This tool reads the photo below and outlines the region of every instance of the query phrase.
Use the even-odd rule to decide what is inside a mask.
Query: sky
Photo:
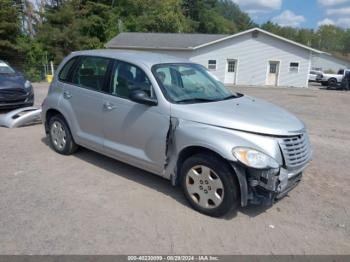
[[[274,22],[282,26],[288,26],[317,29],[320,25],[329,24],[336,25],[345,28],[350,28],[350,0],[231,0],[239,5],[241,9],[249,13],[253,20],[259,24],[263,23],[269,20]]]
[[[240,8],[248,13],[256,23],[260,24],[270,20],[282,26],[287,26],[317,29],[320,25],[329,24],[336,25],[345,28],[350,28],[350,0],[231,0],[240,6]],[[34,3],[38,0],[29,0]]]

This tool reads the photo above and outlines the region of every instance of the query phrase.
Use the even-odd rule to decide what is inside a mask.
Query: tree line
[[[259,26],[231,0],[99,0],[95,1],[85,0],[36,0],[35,7],[32,1],[26,0],[0,0],[0,58],[14,64],[32,80],[38,80],[42,74],[42,65],[47,64],[48,60],[58,64],[64,56],[75,50],[102,48],[107,41],[121,32],[158,32],[191,33],[232,34],[251,28]],[[350,53],[350,30],[330,25],[321,26],[317,30],[287,27],[282,27],[270,22],[260,25],[261,28],[276,34],[309,46],[329,52]]]

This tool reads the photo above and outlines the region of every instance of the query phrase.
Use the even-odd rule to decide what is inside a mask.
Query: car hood
[[[303,132],[305,127],[302,121],[284,109],[262,100],[246,96],[243,96],[238,98],[216,102],[191,104],[173,104],[172,109],[172,116],[181,119],[220,127],[261,134],[281,136],[287,136]]]
[[[25,79],[23,76],[19,75],[12,75],[0,74],[0,89],[17,88],[24,88]]]

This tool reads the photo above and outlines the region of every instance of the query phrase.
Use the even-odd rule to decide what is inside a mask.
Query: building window
[[[291,72],[298,73],[299,71],[299,63],[297,62],[291,62],[290,65],[289,72]]]
[[[208,69],[212,71],[215,71],[216,69],[217,64],[216,60],[208,60]]]
[[[232,60],[228,60],[228,67],[227,69],[230,74],[231,71],[231,73],[235,72],[235,69],[236,61]]]
[[[272,74],[276,74],[277,72],[277,65],[279,65],[275,62],[270,62],[270,66],[269,73]]]

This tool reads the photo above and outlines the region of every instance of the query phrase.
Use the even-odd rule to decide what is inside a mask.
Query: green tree
[[[218,13],[228,20],[234,24],[235,28],[239,31],[246,30],[257,26],[257,24],[252,21],[249,15],[241,10],[237,4],[230,0],[222,0],[218,2]]]
[[[39,25],[37,37],[38,41],[42,43],[49,55],[49,59],[54,61],[57,65],[66,55],[75,50],[101,48],[106,41],[117,33],[117,28],[116,19],[111,11],[111,7],[101,1],[88,1],[72,0],[70,1],[60,1],[53,5],[47,5],[44,14],[43,23]]]
[[[117,2],[114,11],[118,13],[127,31],[137,32],[182,32],[186,31],[186,20],[181,9],[181,0],[123,0]]]
[[[343,33],[345,34],[343,38],[343,48],[342,52],[345,54],[346,54],[350,53],[350,29],[348,29]]]
[[[247,14],[241,11],[238,5],[229,0],[183,0],[182,8],[183,12],[187,19],[192,32],[209,33],[216,33],[223,34],[221,33],[231,34],[241,30],[247,29],[253,27],[255,24],[251,20]]]
[[[20,9],[20,5],[14,1],[8,0],[0,0],[0,58],[11,61],[15,60],[18,54],[17,41],[18,36],[21,34]]]
[[[62,5],[47,6],[45,11],[44,22],[39,26],[37,38],[45,47],[49,54],[49,60],[53,59],[55,63],[59,63],[62,59],[72,51],[81,49],[83,45],[85,39],[80,35],[78,28],[78,24],[76,16],[76,8],[78,8],[78,5],[76,1],[68,2],[68,1],[61,4]]]
[[[21,67],[26,77],[32,81],[40,81],[45,77],[44,74],[45,57],[44,56],[45,54],[43,44],[36,39],[33,39],[29,36],[23,35],[17,39],[18,44],[18,48],[24,59],[23,63],[22,63]]]
[[[324,25],[319,28],[319,29],[317,33],[319,37],[320,45],[320,46],[323,50],[330,51],[343,51],[344,49],[344,39],[345,33],[344,35],[344,30],[338,27],[331,25]]]

